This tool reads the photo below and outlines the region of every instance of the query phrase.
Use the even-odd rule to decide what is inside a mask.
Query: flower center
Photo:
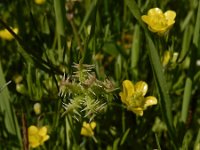
[[[158,14],[156,15],[151,18],[152,26],[157,29],[160,28],[166,27],[167,25],[167,21],[164,15]]]

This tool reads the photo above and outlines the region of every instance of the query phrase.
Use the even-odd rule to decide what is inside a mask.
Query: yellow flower
[[[93,129],[94,130],[96,126],[96,122],[86,123],[84,120],[81,131],[81,135],[85,136],[89,136],[90,137],[94,135]]]
[[[34,0],[36,4],[41,5],[45,3],[47,1],[45,0]]]
[[[28,129],[28,138],[30,147],[35,148],[41,145],[46,141],[49,139],[49,135],[47,135],[47,127],[43,126],[44,127],[39,128],[33,125],[31,125]]]
[[[146,82],[142,81],[137,82],[134,86],[131,81],[128,80],[124,80],[122,86],[123,84],[123,91],[119,93],[120,97],[121,97],[121,101],[126,105],[127,109],[131,111],[140,116],[143,116],[143,111],[149,106],[151,106],[157,104],[157,99],[153,96],[143,97],[146,95],[148,88],[148,86]]]
[[[148,24],[148,27],[150,31],[157,33],[160,35],[162,35],[168,31],[172,26],[175,22],[176,12],[172,11],[173,10],[169,10],[164,13],[163,13],[161,9],[157,8],[153,8],[149,10],[147,15],[144,15],[141,17],[143,21],[147,24]]]
[[[0,30],[0,38],[7,40],[12,40],[14,38],[12,34],[6,29],[2,29],[4,30]],[[13,30],[12,28],[13,32],[15,32],[17,35],[18,33],[18,28],[14,28]]]

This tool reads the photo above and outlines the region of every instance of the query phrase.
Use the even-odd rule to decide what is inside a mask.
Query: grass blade
[[[64,30],[65,24],[65,20],[64,18],[65,14],[64,16],[65,12],[64,14],[64,7],[62,6],[66,6],[64,4],[64,0],[54,0],[54,7],[55,11],[56,25],[57,32],[59,35],[63,35],[64,36],[65,34]]]
[[[159,141],[158,136],[159,135],[155,134],[156,143],[158,147],[158,150],[162,150],[161,149]]]
[[[192,53],[191,54],[191,59],[192,57],[190,64],[190,66],[188,70],[188,74],[185,85],[183,100],[182,107],[181,118],[181,122],[182,120],[185,124],[187,120],[189,106],[192,94],[192,91],[195,71],[196,63],[197,50],[195,46],[192,44],[191,48],[190,48]]]
[[[199,45],[199,39],[200,25],[200,2],[199,0],[198,9],[196,21],[194,32],[193,42],[196,47],[200,46]]]
[[[181,121],[183,121],[185,123],[187,119],[188,114],[188,110],[191,97],[192,87],[192,82],[191,78],[188,77],[186,80],[184,92],[183,101],[182,108],[181,117]]]
[[[128,128],[124,134],[120,143],[120,145],[123,145],[125,141],[126,140],[128,135],[130,131],[130,128]]]
[[[10,103],[10,97],[9,92],[7,87],[6,86],[1,90],[0,95],[0,111],[2,111],[5,115],[5,125],[8,131],[9,132],[14,135],[16,135],[20,144],[20,146],[22,146],[21,143],[22,145],[21,138],[20,129],[18,125],[17,118]],[[4,77],[4,76],[3,72],[2,67],[0,62],[0,84],[1,86],[6,84]]]

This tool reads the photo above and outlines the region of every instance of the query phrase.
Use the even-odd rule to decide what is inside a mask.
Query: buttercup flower
[[[160,35],[162,35],[168,31],[172,26],[175,22],[176,12],[175,12],[171,10],[169,10],[164,13],[163,13],[161,9],[157,8],[153,8],[148,11],[147,15],[144,15],[141,17],[143,21],[147,24],[148,24],[148,27],[150,31],[157,33]]]
[[[81,135],[86,136],[92,137],[94,134],[93,130],[94,130],[96,126],[96,122],[86,123],[84,120],[83,125],[81,131]]]
[[[41,145],[46,141],[49,139],[49,135],[47,135],[47,127],[43,126],[44,127],[39,128],[33,125],[31,125],[28,129],[28,139],[30,147],[35,148]]]
[[[143,116],[143,111],[149,106],[151,106],[157,104],[157,99],[153,96],[143,97],[146,95],[148,88],[148,86],[146,82],[142,81],[137,82],[134,86],[131,81],[127,80],[124,80],[122,86],[123,84],[123,91],[119,93],[119,94],[121,98],[122,103],[124,103],[126,105],[127,109],[131,111],[140,116]]]
[[[40,5],[45,3],[46,0],[34,0],[36,4]]]
[[[7,40],[12,40],[14,38],[12,34],[6,29],[2,29],[4,30],[0,30],[0,38]],[[14,28],[13,30],[12,28],[13,32],[15,32],[17,35],[18,33],[18,28]]]

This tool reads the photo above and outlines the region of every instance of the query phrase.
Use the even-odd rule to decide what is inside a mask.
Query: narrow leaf
[[[120,145],[123,145],[130,131],[130,128],[128,128],[124,134],[120,143]]]
[[[196,47],[200,46],[199,45],[199,41],[200,27],[200,0],[199,2],[198,9],[196,21],[194,32],[193,42]]]

